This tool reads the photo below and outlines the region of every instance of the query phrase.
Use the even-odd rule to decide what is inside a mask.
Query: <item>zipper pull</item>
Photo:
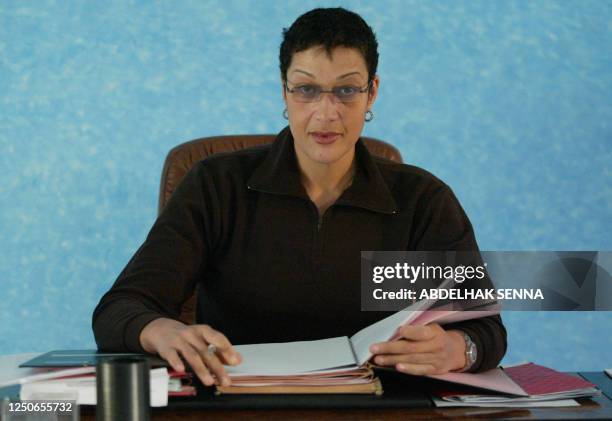
[[[322,225],[323,219],[323,217],[321,216],[319,216],[317,226],[317,230],[320,231]]]

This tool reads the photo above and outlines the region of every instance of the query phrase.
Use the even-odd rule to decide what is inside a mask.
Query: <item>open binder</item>
[[[231,386],[217,386],[217,394],[251,393],[363,393],[382,394],[382,387],[368,362],[372,356],[368,348],[374,343],[399,339],[398,332],[403,325],[423,325],[434,322],[443,324],[499,314],[499,305],[495,303],[484,304],[468,310],[431,309],[435,300],[422,300],[404,309],[361,330],[350,338],[346,336],[312,341],[242,345],[235,346],[236,350],[242,354],[243,362],[240,366],[226,368],[232,382]]]

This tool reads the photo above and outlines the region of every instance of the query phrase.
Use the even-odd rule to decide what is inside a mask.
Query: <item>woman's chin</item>
[[[341,161],[341,159],[345,156],[348,151],[341,150],[338,148],[330,148],[326,150],[317,150],[315,154],[313,154],[310,158],[314,161],[320,164],[332,165],[337,162]]]

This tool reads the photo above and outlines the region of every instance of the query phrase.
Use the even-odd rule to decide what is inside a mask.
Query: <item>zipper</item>
[[[320,215],[318,210],[315,204],[311,201],[309,201],[309,205],[312,210],[315,220],[313,226],[313,233],[311,249],[311,253],[313,276],[318,280],[320,277],[321,257],[322,249],[321,234],[321,230],[323,226],[324,220],[324,214]]]
[[[317,232],[320,232],[324,221],[325,216],[328,211],[333,205],[327,208],[323,214],[321,216],[318,212],[318,210],[314,204],[313,205],[317,214]]]

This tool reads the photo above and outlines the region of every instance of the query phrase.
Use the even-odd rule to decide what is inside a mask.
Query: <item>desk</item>
[[[559,408],[441,408],[370,409],[302,410],[295,409],[285,410],[228,410],[210,409],[202,410],[170,408],[157,408],[152,411],[152,420],[180,421],[201,420],[204,414],[207,419],[224,420],[246,419],[277,420],[307,419],[336,420],[394,420],[401,419],[412,420],[435,419],[492,419],[515,420],[523,419],[554,420],[566,419],[589,420],[612,420],[612,380],[602,372],[578,373],[588,380],[598,385],[604,393],[596,398],[579,400],[581,407]],[[18,369],[17,365],[37,354],[21,354],[10,356],[0,356],[0,379],[8,373],[27,373],[29,369]],[[95,407],[81,407],[82,420],[95,420]],[[0,389],[0,398],[10,392],[10,388]]]

